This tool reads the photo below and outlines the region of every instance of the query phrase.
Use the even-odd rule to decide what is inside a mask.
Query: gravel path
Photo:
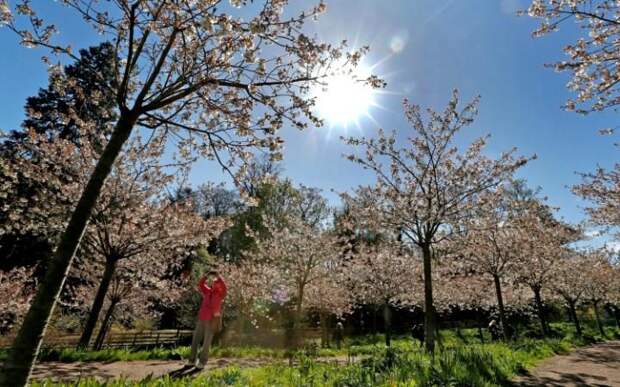
[[[580,386],[591,386],[595,387],[610,386],[620,386],[620,341],[611,341],[578,349],[570,354],[557,356],[544,361],[528,375],[518,378],[513,385],[522,387],[539,386],[561,386],[565,387]]]

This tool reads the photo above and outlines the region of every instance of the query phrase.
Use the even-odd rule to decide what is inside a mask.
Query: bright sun
[[[355,72],[361,75],[356,76],[343,73],[330,76],[325,82],[325,84],[317,87],[314,93],[316,97],[316,109],[319,116],[324,119],[331,126],[339,125],[346,128],[349,124],[354,123],[359,126],[358,119],[362,116],[368,116],[370,107],[376,104],[375,97],[375,90],[364,82],[363,80],[370,72],[363,68],[360,68]]]

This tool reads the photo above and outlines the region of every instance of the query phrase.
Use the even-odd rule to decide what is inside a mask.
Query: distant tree
[[[387,346],[391,346],[391,321],[392,307],[412,307],[422,287],[422,271],[420,265],[416,265],[412,253],[398,243],[389,242],[373,245],[360,246],[358,251],[351,259],[346,262],[346,274],[349,279],[350,287],[357,302],[361,304],[370,305],[382,311],[385,328],[385,342]]]
[[[269,177],[252,189],[255,195],[252,199],[253,203],[244,205],[239,211],[232,216],[233,225],[220,236],[217,243],[217,254],[231,260],[238,260],[243,258],[243,252],[249,251],[254,247],[256,238],[269,238],[269,231],[264,224],[264,220],[268,219],[273,223],[290,216],[298,217],[303,222],[312,227],[319,227],[327,218],[331,211],[325,199],[321,195],[320,190],[300,185],[296,187],[290,179],[279,179]],[[252,236],[247,233],[248,228],[254,231]]]
[[[28,130],[32,130],[38,134],[45,135],[49,141],[59,137],[79,145],[83,136],[88,136],[89,143],[96,143],[101,147],[112,131],[112,124],[116,117],[114,96],[107,85],[114,84],[114,47],[108,41],[99,45],[80,50],[75,62],[66,66],[60,71],[50,72],[47,88],[39,90],[38,94],[27,98],[25,109],[26,117],[22,125],[23,131],[11,131],[0,148],[4,152],[10,151],[12,144],[25,138]],[[93,69],[98,69],[97,75],[93,73]]]
[[[195,195],[193,199],[197,207],[196,211],[205,219],[216,217],[220,217],[231,216],[239,212],[243,207],[239,194],[233,190],[225,188],[223,184],[206,183],[197,187]]]
[[[303,312],[308,309],[308,289],[324,276],[324,270],[331,260],[338,256],[338,247],[335,237],[326,231],[310,226],[297,216],[290,214],[283,218],[265,218],[264,223],[268,231],[269,238],[256,238],[256,248],[247,252],[248,258],[258,263],[268,265],[276,274],[269,286],[280,295],[275,299],[286,308],[290,315],[285,322],[287,347],[291,348],[296,345],[298,328],[303,316]]]
[[[112,122],[115,118],[114,99],[104,85],[113,81],[113,47],[108,43],[82,50],[76,61],[64,67],[63,72],[51,72],[47,88],[39,90],[38,95],[28,98],[25,108],[26,118],[22,125],[24,129],[20,131],[13,130],[1,138],[0,149],[0,156],[8,161],[12,158],[17,157],[37,162],[37,149],[28,133],[33,132],[48,141],[59,139],[66,140],[77,145],[86,140],[91,144],[96,143],[100,148],[111,131]],[[51,229],[47,232],[40,228],[37,233],[28,232],[22,233],[14,231],[0,235],[0,266],[7,270],[16,266],[31,266],[41,262],[49,255],[59,236],[58,230]],[[20,184],[13,186],[12,200],[28,199],[34,191],[48,188],[39,181],[38,185],[24,178]],[[70,164],[65,170],[67,179],[73,178]],[[6,219],[6,212],[0,211],[0,223]],[[100,68],[99,73],[96,77],[92,72],[93,67]],[[48,190],[46,195],[57,195],[56,191]],[[48,167],[58,169],[59,165],[51,165]],[[0,208],[4,199],[0,195]],[[42,271],[37,271],[34,275],[39,275]],[[100,77],[105,78],[102,83]],[[100,95],[104,97],[94,98]]]
[[[617,273],[610,263],[608,254],[603,250],[592,250],[587,254],[589,263],[584,272],[586,279],[586,286],[584,292],[584,299],[591,304],[594,310],[597,325],[602,336],[606,337],[600,315],[601,307],[613,298],[613,293],[617,286],[618,280]]]
[[[502,331],[505,336],[510,335],[510,329],[506,316],[502,287],[511,282],[518,259],[519,241],[518,234],[514,222],[519,215],[519,202],[513,199],[513,195],[501,186],[497,190],[481,193],[481,203],[475,210],[476,216],[468,220],[465,227],[466,233],[463,238],[457,238],[457,243],[461,243],[465,247],[464,260],[466,265],[471,267],[472,271],[488,275],[493,282]]]
[[[225,302],[226,314],[230,316],[231,311],[236,314],[234,324],[239,332],[243,333],[249,323],[254,326],[258,325],[257,321],[260,314],[266,314],[266,309],[265,305],[272,301],[272,294],[273,290],[272,285],[277,274],[271,265],[258,262],[254,260],[243,260],[245,261],[231,263],[227,262],[222,263],[218,266],[218,270],[221,274],[229,283],[235,285],[229,287]]]
[[[350,155],[349,159],[374,172],[377,178],[376,186],[360,187],[353,198],[345,194],[345,200],[352,210],[362,221],[375,225],[371,229],[385,229],[402,234],[403,238],[421,248],[424,271],[425,317],[425,343],[428,351],[434,351],[435,335],[435,322],[432,287],[432,259],[434,246],[451,235],[458,225],[472,215],[480,193],[493,188],[510,178],[515,170],[527,162],[527,158],[513,158],[514,150],[501,155],[496,161],[482,154],[487,138],[479,138],[462,151],[455,144],[455,135],[472,123],[476,115],[478,99],[466,105],[462,110],[458,110],[458,93],[455,91],[445,110],[441,113],[429,110],[429,121],[425,120],[419,106],[404,102],[405,114],[413,132],[406,147],[397,148],[395,135],[385,135],[381,130],[377,139],[347,139],[348,144],[364,148],[362,155]]]
[[[355,305],[354,291],[351,289],[347,280],[347,267],[341,256],[337,253],[338,249],[338,244],[334,244],[334,250],[337,251],[318,268],[319,274],[316,279],[309,284],[306,292],[307,296],[306,309],[319,315],[319,322],[322,334],[321,341],[324,347],[330,343],[330,334],[329,325],[330,317],[342,318],[345,315],[351,313]]]
[[[285,12],[286,2],[271,1],[242,13],[236,8],[250,5],[248,1],[234,1],[231,5],[191,0],[171,1],[138,1],[122,0],[114,3],[84,2],[80,0],[67,0],[62,3],[78,15],[114,46],[114,83],[105,85],[114,97],[118,117],[111,135],[97,163],[93,166],[90,180],[81,194],[22,326],[3,366],[2,380],[20,386],[26,383],[42,337],[71,263],[103,185],[124,145],[136,127],[150,128],[155,139],[175,136],[180,147],[179,156],[193,159],[197,154],[218,161],[224,169],[231,172],[236,162],[244,163],[256,147],[266,149],[276,158],[280,157],[281,140],[276,133],[287,121],[299,128],[322,123],[312,113],[313,98],[308,97],[309,86],[317,84],[332,71],[332,66],[356,66],[366,49],[345,53],[342,45],[334,46],[320,42],[302,32],[304,23],[319,16],[327,7],[322,3],[294,17]],[[49,48],[53,52],[75,57],[69,45],[55,44],[56,28],[39,17],[28,1],[18,3],[13,10],[3,0],[0,25],[16,33],[24,46]],[[373,86],[381,86],[383,82],[371,76],[367,81]]]
[[[577,306],[581,303],[589,281],[588,277],[584,274],[584,270],[588,270],[590,263],[584,254],[571,249],[563,249],[562,253],[562,257],[553,268],[551,287],[562,299],[565,302],[570,318],[575,326],[577,334],[581,336],[582,332],[581,326],[577,312]]]
[[[555,269],[560,261],[563,248],[570,243],[580,239],[580,234],[578,230],[565,223],[554,218],[550,207],[541,201],[532,201],[525,207],[520,208],[520,215],[516,222],[516,227],[518,235],[518,263],[516,267],[517,272],[515,278],[515,282],[527,285],[532,291],[543,335],[549,335],[550,329],[547,320],[542,298],[543,290],[550,290]]]

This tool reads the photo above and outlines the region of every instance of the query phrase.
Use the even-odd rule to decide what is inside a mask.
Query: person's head
[[[218,272],[215,270],[210,270],[207,274],[206,276],[208,281],[212,282],[212,280],[213,282],[218,275]]]

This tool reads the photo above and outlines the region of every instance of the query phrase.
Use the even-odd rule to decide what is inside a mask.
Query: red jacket
[[[206,278],[202,277],[198,284],[198,288],[203,295],[202,303],[198,314],[199,320],[211,320],[215,314],[221,314],[221,305],[226,295],[227,289],[225,282],[219,277],[214,281],[210,288],[206,283]]]

